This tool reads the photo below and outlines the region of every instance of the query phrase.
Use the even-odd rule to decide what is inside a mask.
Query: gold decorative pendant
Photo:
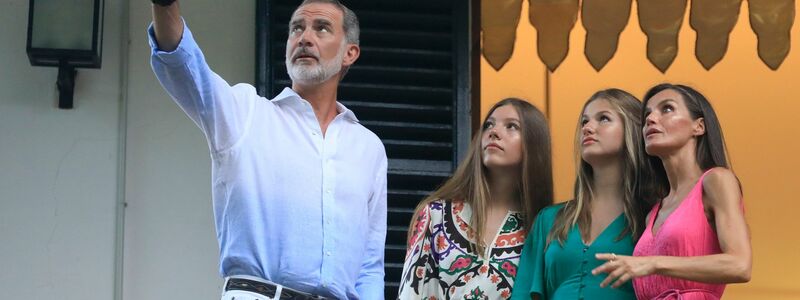
[[[690,24],[697,34],[695,52],[697,58],[706,70],[710,70],[713,66],[721,60],[727,51],[729,35],[738,20],[739,12],[741,5],[741,0],[693,0],[691,4],[690,17]]]
[[[555,70],[565,58],[569,49],[569,35],[576,22],[579,5],[579,0],[530,0],[530,10],[529,17],[530,23],[537,29],[537,43],[538,53],[540,58],[551,72]]]
[[[630,14],[631,4],[631,0],[584,0],[581,9],[583,27],[586,29],[586,39],[584,53],[589,62],[596,71],[600,71],[614,55],[617,49],[620,34],[627,25]]]
[[[750,23],[758,38],[758,52],[761,59],[767,66],[773,70],[777,70],[790,51],[790,32],[795,16],[795,9],[794,0],[748,0]]]
[[[678,36],[683,20],[686,8],[687,0],[637,0],[640,26],[648,37],[647,48],[647,56],[653,65],[663,73],[667,70],[676,57],[678,49]]]
[[[483,54],[487,61],[495,70],[499,70],[510,58],[512,54],[516,36],[517,27],[519,23],[522,6],[522,0],[482,0],[481,22],[483,46]]]

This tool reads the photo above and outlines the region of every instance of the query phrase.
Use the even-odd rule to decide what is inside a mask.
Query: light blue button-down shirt
[[[152,26],[148,29],[152,51],[151,63],[157,78],[175,101],[205,134],[211,151],[213,207],[220,252],[220,271],[222,276],[241,275],[257,276],[295,289],[341,299],[384,299],[384,247],[386,231],[386,179],[387,161],[384,148],[378,137],[360,124],[352,112],[337,101],[338,114],[323,135],[310,103],[288,88],[271,101],[257,95],[253,86],[246,84],[229,85],[209,68],[190,31],[185,27],[182,39],[177,49],[171,52],[158,51]]]

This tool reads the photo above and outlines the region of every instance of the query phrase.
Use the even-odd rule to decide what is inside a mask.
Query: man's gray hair
[[[341,10],[343,14],[343,28],[345,32],[345,38],[347,43],[359,45],[360,28],[358,19],[356,15],[353,11],[348,8],[338,0],[305,0],[297,7],[299,8],[305,5],[315,3],[322,3],[331,4],[335,6]]]

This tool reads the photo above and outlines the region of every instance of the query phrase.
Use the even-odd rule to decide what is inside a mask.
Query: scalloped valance
[[[595,70],[600,71],[616,52],[620,34],[627,25],[633,0],[529,0],[529,21],[536,28],[538,56],[550,71],[554,71],[566,57],[569,45],[569,35],[577,21],[579,9],[582,24],[586,31],[586,39],[584,53]],[[689,10],[689,24],[697,34],[695,55],[704,68],[709,70],[722,59],[727,50],[729,34],[738,20],[743,0],[694,0],[690,3],[686,0],[636,0],[639,25],[647,37],[647,57],[654,66],[665,73],[677,55],[678,37],[687,5],[691,6]],[[747,0],[750,25],[758,39],[758,55],[770,69],[777,70],[790,51],[790,30],[793,24],[795,12],[795,0]],[[524,0],[482,0],[481,24],[483,35],[483,55],[494,69],[499,70],[511,57]]]

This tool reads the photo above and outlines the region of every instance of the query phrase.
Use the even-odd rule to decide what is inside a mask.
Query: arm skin
[[[182,37],[184,25],[180,13],[180,9],[178,1],[168,6],[163,6],[152,4],[152,10],[155,34],[159,49],[166,52],[170,52],[176,49]]]

